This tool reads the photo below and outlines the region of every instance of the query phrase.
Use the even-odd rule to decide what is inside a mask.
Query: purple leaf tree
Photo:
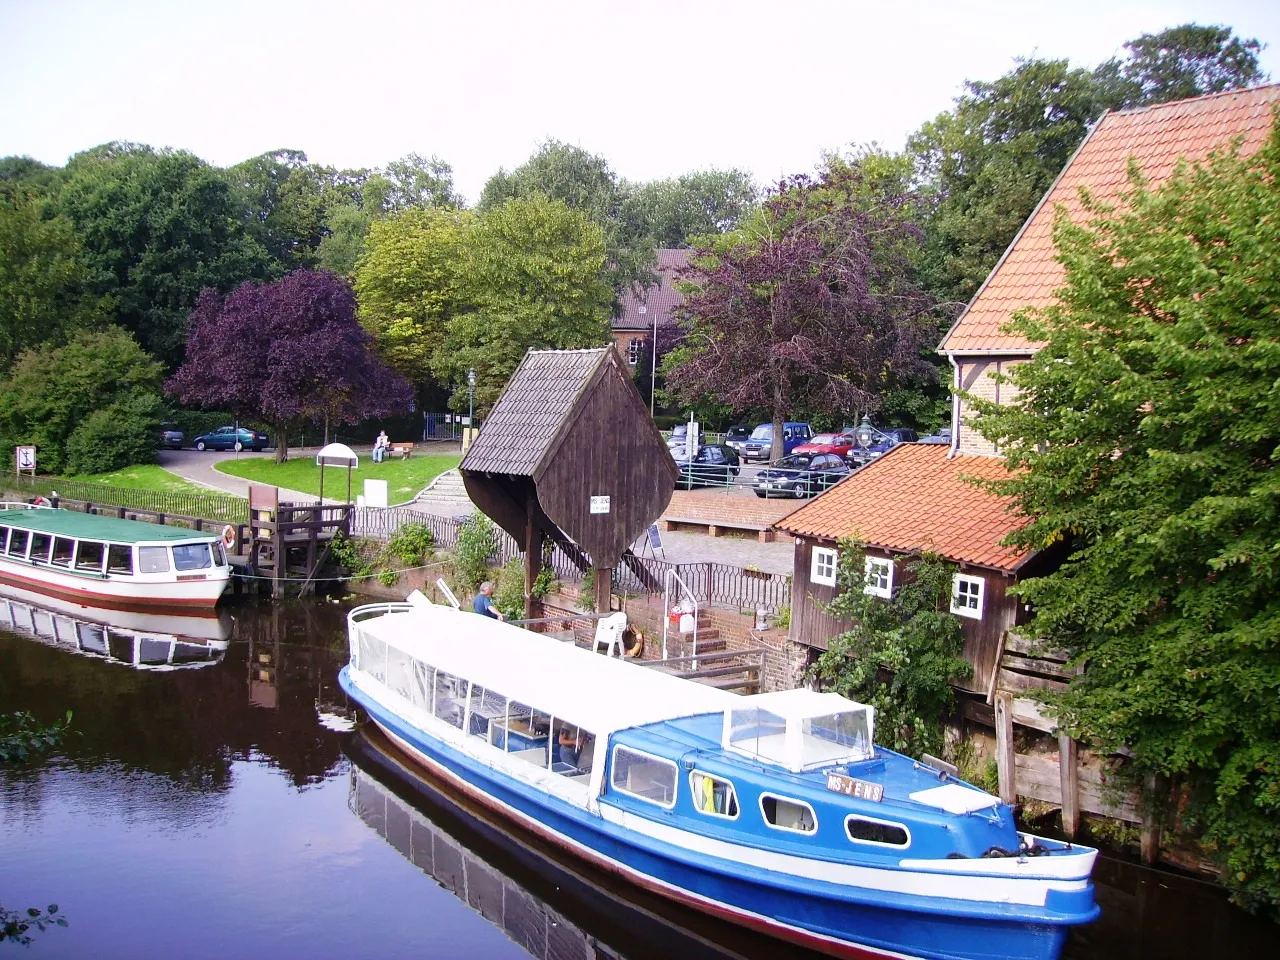
[[[355,295],[346,280],[326,271],[299,270],[268,284],[245,283],[223,298],[211,289],[201,295],[188,321],[186,361],[166,383],[166,391],[186,404],[231,408],[243,415],[256,415],[271,423],[277,442],[277,462],[287,459],[288,432],[303,422],[324,423],[327,437],[329,423],[351,423],[408,409],[412,388],[371,352],[372,339],[357,322]]]
[[[774,437],[782,436],[782,423],[799,409],[829,409],[857,418],[878,409],[883,392],[913,381],[931,382],[937,375],[921,354],[938,329],[930,314],[934,301],[914,285],[911,253],[919,241],[918,231],[901,212],[908,198],[892,196],[868,182],[855,164],[826,171],[817,181],[803,175],[782,181],[769,195],[754,221],[714,249],[697,249],[682,277],[691,284],[679,319],[687,335],[666,365],[668,391],[689,404],[710,396],[735,409],[764,408],[772,414]]]

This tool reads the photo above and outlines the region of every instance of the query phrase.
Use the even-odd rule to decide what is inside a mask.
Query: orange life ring
[[[225,549],[230,550],[236,545],[238,537],[237,532],[233,526],[229,524],[224,527],[221,536],[221,541]]]

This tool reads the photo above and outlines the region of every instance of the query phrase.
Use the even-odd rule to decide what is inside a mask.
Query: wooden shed
[[[503,391],[459,468],[469,498],[519,543],[525,551],[526,615],[532,614],[531,589],[540,568],[544,541],[550,540],[585,552],[595,573],[595,609],[607,611],[613,568],[669,504],[679,472],[615,346],[594,349],[529,351]]]

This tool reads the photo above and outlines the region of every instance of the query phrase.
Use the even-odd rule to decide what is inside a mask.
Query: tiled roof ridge
[[[1211,100],[1225,97],[1245,95],[1272,88],[1280,88],[1280,81],[1272,83],[1259,84],[1247,87],[1184,98],[1177,100],[1115,110],[1106,110],[1099,119],[1099,123],[1105,116],[1128,116],[1183,106],[1192,103]]]

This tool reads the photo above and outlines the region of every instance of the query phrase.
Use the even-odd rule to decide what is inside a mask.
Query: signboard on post
[[[651,523],[647,529],[646,538],[652,556],[656,558],[659,551],[661,550],[665,559],[665,552],[658,523]]]
[[[29,471],[34,477],[37,461],[36,452],[37,448],[34,445],[16,446],[15,451],[16,474],[24,471]]]

